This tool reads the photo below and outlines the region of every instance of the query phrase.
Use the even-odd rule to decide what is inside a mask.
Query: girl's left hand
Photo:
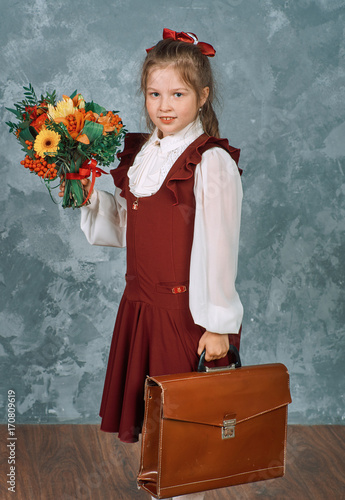
[[[228,352],[229,348],[229,338],[227,334],[221,334],[205,331],[199,340],[198,353],[199,357],[206,347],[206,353],[205,360],[206,362],[222,358],[226,356]]]

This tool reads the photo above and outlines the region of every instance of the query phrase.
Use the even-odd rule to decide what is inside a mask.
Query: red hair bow
[[[176,32],[172,30],[164,28],[163,33],[163,39],[171,39],[180,41],[197,45],[203,54],[209,57],[213,57],[216,52],[212,45],[203,42],[199,42],[197,36],[192,33],[180,32]],[[148,52],[154,48],[152,47],[145,50]]]

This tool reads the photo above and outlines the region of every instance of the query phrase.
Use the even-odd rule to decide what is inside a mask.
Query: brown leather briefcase
[[[280,477],[285,473],[285,462],[287,419],[287,406],[291,401],[289,386],[289,375],[285,366],[277,363],[264,365],[210,370],[203,373],[196,372],[174,375],[147,377],[145,385],[145,416],[142,434],[141,465],[137,480],[139,486],[157,498],[164,498],[262,480]]]

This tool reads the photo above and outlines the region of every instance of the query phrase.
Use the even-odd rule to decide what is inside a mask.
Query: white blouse
[[[194,178],[194,191],[196,206],[193,242],[191,256],[189,294],[191,313],[195,323],[201,325],[209,331],[219,333],[238,333],[243,318],[243,308],[235,287],[239,242],[242,195],[242,187],[239,173],[235,162],[223,148],[214,147],[203,153],[201,162],[196,166]],[[197,120],[178,133],[159,139],[156,130],[137,155],[133,165],[128,171],[130,191],[137,197],[149,196],[157,192],[175,161],[192,142],[203,133],[201,122]],[[126,200],[120,196],[120,191],[116,186],[114,195],[104,191],[95,190],[90,198],[91,204],[81,208],[81,228],[90,244],[121,247],[126,246],[126,229],[127,213]]]

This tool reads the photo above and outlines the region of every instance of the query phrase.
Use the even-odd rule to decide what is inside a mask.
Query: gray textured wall
[[[137,91],[139,67],[147,49],[160,39],[163,27],[195,32],[201,40],[213,43],[218,53],[214,61],[222,99],[220,114],[222,133],[235,146],[242,148],[244,199],[238,286],[245,308],[242,351],[244,364],[282,361],[290,369],[293,403],[290,407],[290,423],[344,423],[344,223],[345,89],[344,44],[345,2],[341,0],[237,0],[153,1],[127,0],[31,0],[13,3],[1,0],[1,149],[1,250],[0,269],[1,301],[0,324],[1,385],[0,398],[3,403],[10,387],[17,391],[17,422],[47,423],[96,423],[115,314],[124,284],[125,250],[90,247],[79,229],[79,213],[54,205],[40,181],[21,167],[22,152],[3,124],[11,115],[3,109],[22,97],[21,86],[31,82],[38,92],[55,89],[59,95],[77,90],[108,108],[119,108],[130,131],[143,130],[142,103]],[[105,176],[97,182],[100,188],[112,190],[112,182]]]

